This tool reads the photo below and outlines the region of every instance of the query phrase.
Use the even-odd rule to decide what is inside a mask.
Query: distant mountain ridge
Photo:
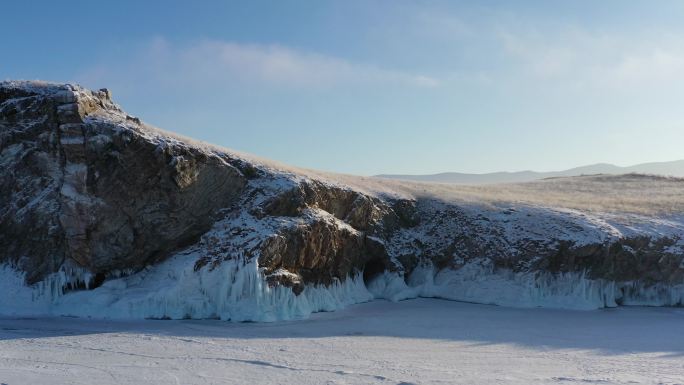
[[[568,170],[547,172],[537,172],[528,170],[515,172],[498,172],[478,174],[451,172],[434,174],[420,175],[380,174],[375,177],[413,181],[464,184],[480,184],[513,183],[527,182],[546,178],[601,174],[621,174],[636,173],[662,175],[678,177],[684,177],[684,159],[667,162],[653,162],[624,167],[606,163],[601,163],[573,168]]]

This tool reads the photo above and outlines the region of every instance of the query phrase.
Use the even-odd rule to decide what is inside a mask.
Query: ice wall
[[[540,307],[587,310],[624,305],[659,306],[684,306],[684,284],[676,285],[648,285],[642,282],[618,282],[592,279],[588,278],[586,273],[566,273],[554,274],[546,272],[515,273],[507,269],[497,269],[492,266],[491,261],[482,259],[471,262],[456,270],[452,269],[435,270],[431,263],[420,266],[406,279],[399,274],[386,272],[376,278],[368,284],[368,290],[377,298],[385,298],[393,301],[419,297],[429,297],[468,302],[515,307]]]
[[[0,314],[19,315],[64,315],[105,318],[216,318],[235,321],[273,321],[305,318],[313,312],[337,310],[351,304],[369,301],[373,296],[367,291],[360,274],[341,282],[335,282],[327,287],[308,285],[298,297],[290,288],[281,286],[271,287],[265,282],[255,259],[247,264],[242,261],[227,261],[212,269],[207,267],[194,271],[194,265],[197,255],[180,255],[158,265],[128,277],[110,280],[98,288],[64,293],[59,285],[79,279],[61,271],[32,287],[25,287],[22,275],[6,265],[0,271],[3,292],[0,296]]]
[[[61,271],[45,281],[31,287],[24,286],[23,276],[9,266],[0,267],[0,315],[65,315],[104,318],[143,318],[198,319],[215,318],[234,321],[275,321],[307,318],[312,312],[337,310],[353,304],[381,298],[396,301],[420,297],[430,297],[477,303],[517,307],[542,307],[589,310],[621,305],[684,306],[684,285],[645,285],[639,282],[615,282],[588,279],[585,274],[516,273],[503,269],[496,269],[486,260],[472,262],[457,270],[447,269],[436,271],[429,263],[419,267],[407,279],[396,273],[384,272],[365,285],[360,273],[342,282],[338,281],[329,286],[307,285],[299,296],[295,295],[290,288],[281,286],[270,287],[266,282],[255,259],[246,263],[240,260],[226,261],[212,269],[207,267],[195,271],[196,254],[176,256],[156,266],[126,277],[109,280],[96,289],[65,292],[61,288],[75,283],[82,284],[89,282],[88,273],[78,270]]]

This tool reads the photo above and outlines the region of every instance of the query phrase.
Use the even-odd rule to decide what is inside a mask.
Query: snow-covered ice
[[[587,383],[614,384],[684,384],[684,308],[621,308],[586,311],[543,309],[517,309],[430,299],[418,299],[396,303],[380,300],[353,306],[341,311],[314,314],[309,320],[271,323],[230,323],[208,320],[148,321],[113,321],[68,318],[0,318],[0,383],[12,385],[21,384],[335,384],[564,384]]]

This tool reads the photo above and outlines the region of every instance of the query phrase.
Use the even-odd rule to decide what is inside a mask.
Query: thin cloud
[[[631,88],[636,87],[671,87],[676,83],[684,83],[684,48],[681,44],[681,40],[665,33],[655,33],[637,38],[593,32],[576,28],[568,28],[552,34],[544,34],[535,31],[523,33],[514,31],[506,31],[499,34],[504,51],[520,65],[527,74],[544,80],[569,81],[589,87]]]
[[[145,44],[126,60],[126,64],[117,63],[105,64],[88,69],[80,76],[90,82],[101,82],[105,79],[140,79],[153,80],[159,83],[182,83],[186,86],[197,86],[242,83],[251,83],[256,85],[303,88],[324,88],[354,85],[395,85],[413,87],[436,87],[440,85],[440,79],[423,74],[416,74],[352,62],[341,58],[303,51],[279,45],[244,44],[234,42],[214,40],[204,40],[183,44],[174,43],[162,38],[157,38]]]

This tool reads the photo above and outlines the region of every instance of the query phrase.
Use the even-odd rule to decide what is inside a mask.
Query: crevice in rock
[[[89,285],[89,289],[94,289],[101,286],[104,282],[106,278],[106,274],[102,272],[97,272],[94,276],[92,280]]]
[[[378,258],[373,258],[366,262],[363,269],[363,279],[365,284],[367,285],[375,278],[383,273],[386,269],[385,263],[382,259]]]

